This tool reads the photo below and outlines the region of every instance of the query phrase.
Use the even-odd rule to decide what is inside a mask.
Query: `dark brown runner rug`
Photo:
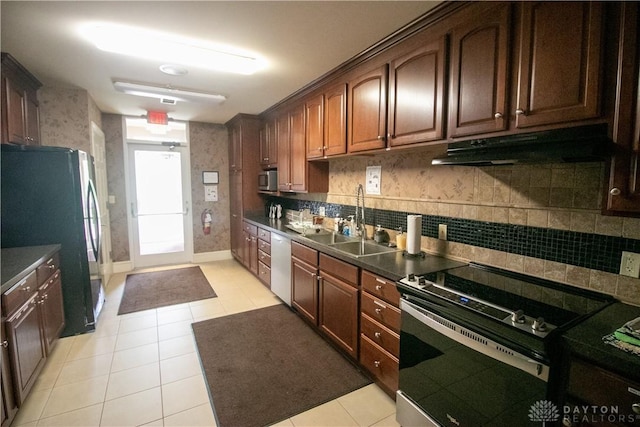
[[[333,348],[284,304],[199,322],[192,325],[202,366],[205,373],[217,421],[218,427],[244,427],[265,426],[283,420],[371,383],[355,366]]]
[[[201,270],[198,266],[152,272],[129,274],[126,278],[125,287],[119,308],[118,315],[172,305],[190,302],[198,300],[216,297],[216,294]]]

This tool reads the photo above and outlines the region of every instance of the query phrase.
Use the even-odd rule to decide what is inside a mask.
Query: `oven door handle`
[[[415,304],[403,299],[401,302],[401,310],[412,316],[425,325],[429,327],[462,345],[477,351],[487,356],[521,370],[548,383],[549,371],[549,367],[546,365],[529,357],[516,352],[449,320],[439,316]]]

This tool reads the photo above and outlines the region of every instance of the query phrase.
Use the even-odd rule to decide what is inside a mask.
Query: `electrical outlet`
[[[443,240],[447,240],[447,224],[439,224],[438,229],[438,239]]]
[[[319,216],[325,216],[326,211],[324,206],[320,206],[322,207],[319,207]]]
[[[621,260],[620,269],[620,274],[623,275],[638,278],[640,277],[640,254],[629,252],[623,251]]]

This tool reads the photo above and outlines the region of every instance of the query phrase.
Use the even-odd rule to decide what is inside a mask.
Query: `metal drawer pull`
[[[381,313],[383,309],[379,308],[375,308],[375,312],[378,314],[382,314]]]
[[[374,366],[377,368],[379,368],[381,364],[381,361],[376,360],[375,362],[374,360]]]
[[[380,339],[381,337],[381,333],[379,332],[375,332],[374,334],[375,338]]]
[[[383,286],[381,285],[377,285],[376,284],[375,289],[378,291],[382,290]]]
[[[8,342],[9,341],[5,340],[3,341],[2,342],[2,347],[7,348],[8,346]]]

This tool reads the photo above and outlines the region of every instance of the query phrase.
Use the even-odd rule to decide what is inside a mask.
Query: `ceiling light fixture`
[[[159,67],[160,71],[166,74],[176,76],[182,76],[188,74],[188,70],[184,67],[179,65],[169,64],[164,64]]]
[[[256,55],[225,47],[220,47],[205,42],[174,35],[125,26],[108,24],[87,25],[81,29],[82,33],[100,49],[106,51],[164,62],[228,72],[248,75],[256,72],[266,66],[265,61]]]
[[[116,90],[125,93],[138,96],[160,99],[162,103],[173,104],[177,102],[190,102],[213,103],[220,104],[226,100],[226,96],[217,94],[174,87],[169,85],[165,86],[158,86],[141,83],[121,81],[115,80],[113,84]]]

